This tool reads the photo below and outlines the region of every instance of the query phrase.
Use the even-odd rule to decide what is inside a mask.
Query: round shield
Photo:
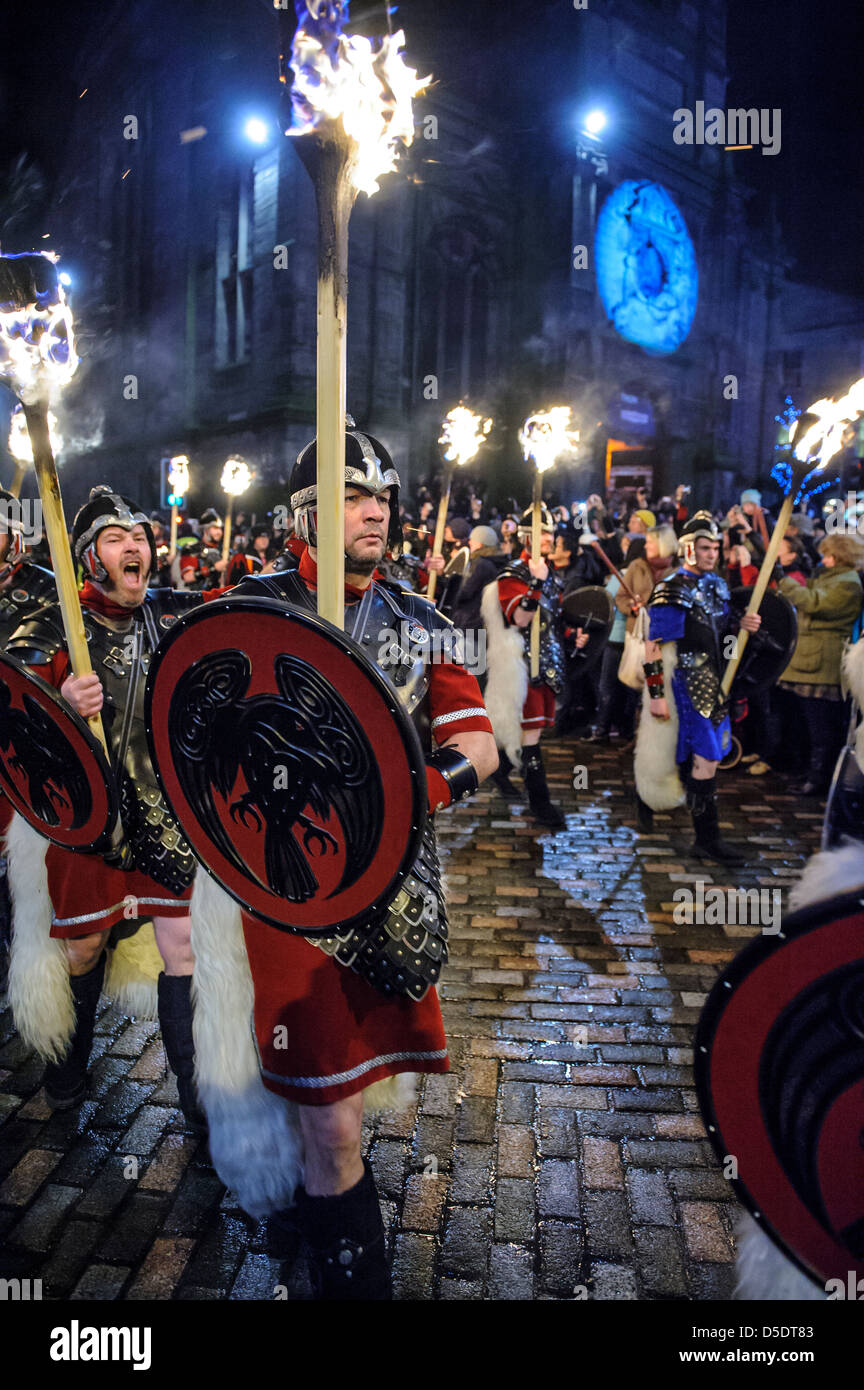
[[[759,608],[762,624],[756,633],[750,634],[733,682],[733,695],[751,697],[774,683],[782,674],[790,662],[796,645],[798,630],[797,612],[787,598],[779,592],[770,589],[765,592]],[[732,609],[740,616],[744,614],[753,592],[753,586],[742,586],[733,589],[730,596]]]
[[[82,852],[92,850],[108,838],[118,816],[117,787],[102,747],[89,728],[53,688],[9,654],[0,652],[0,786],[17,812],[44,837],[63,848]]]
[[[396,894],[419,851],[427,805],[425,764],[418,736],[393,687],[350,638],[313,614],[271,599],[240,596],[220,599],[194,609],[177,622],[157,650],[149,672],[145,700],[148,737],[152,761],[173,814],[199,861],[244,908],[272,925],[307,936],[324,935],[362,923]]]
[[[850,1270],[864,1276],[864,1004],[864,899],[852,893],[787,915],[777,936],[763,932],[743,949],[718,979],[707,1000],[695,1037],[696,1083],[701,1109],[713,1146],[745,1207],[802,1270],[823,1287],[830,1278],[845,1281]]]
[[[569,626],[575,629],[580,628],[588,633],[588,643],[575,654],[584,662],[583,670],[590,668],[601,655],[613,623],[615,610],[612,598],[603,586],[587,585],[571,591],[563,596],[561,605],[564,616]]]

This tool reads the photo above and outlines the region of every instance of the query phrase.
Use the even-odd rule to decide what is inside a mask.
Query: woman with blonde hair
[[[788,575],[779,582],[779,589],[797,611],[799,628],[795,652],[777,686],[795,695],[810,740],[805,780],[794,790],[803,795],[821,795],[827,791],[845,727],[843,700],[840,685],[842,651],[861,613],[864,596],[859,570],[864,566],[864,550],[854,535],[832,534],[820,541],[821,564],[804,586]]]

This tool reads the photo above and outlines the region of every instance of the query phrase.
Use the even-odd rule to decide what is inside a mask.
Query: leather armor
[[[402,994],[419,1001],[437,980],[448,957],[447,943],[448,925],[432,817],[428,818],[419,854],[396,896],[380,914],[348,932],[305,940],[359,974],[384,995]],[[427,599],[375,579],[357,603],[345,607],[345,632],[358,642],[396,690],[417,729],[425,752],[431,751],[432,741],[427,705],[429,658],[435,648],[450,648],[458,661],[451,624]],[[298,574],[296,565],[276,575],[249,576],[232,590],[233,594],[278,598],[290,604],[315,611],[315,598]]]
[[[678,668],[682,673],[686,690],[695,710],[719,727],[728,712],[728,705],[721,692],[721,680],[726,661],[723,651],[723,639],[726,634],[735,630],[735,619],[731,612],[728,586],[722,577],[713,573],[697,574],[685,569],[680,569],[656,586],[648,607],[674,606],[685,610],[685,630],[683,636],[676,641]]]
[[[159,641],[182,613],[202,602],[197,595],[161,589],[149,589],[145,601],[125,619],[107,620],[85,609],[82,617],[92,666],[104,689],[102,716],[113,770],[118,782],[124,840],[117,853],[119,868],[141,870],[171,892],[180,895],[194,878],[196,861],[164,801],[148,753],[144,715],[144,693],[150,658]],[[8,645],[8,651],[30,667],[46,665],[66,646],[59,605],[54,603],[20,625]]]
[[[563,591],[563,583],[549,565],[549,573],[542,586],[539,605],[540,617],[539,675],[531,684],[547,684],[557,696],[564,690],[566,665],[561,633],[561,598]],[[535,582],[526,563],[521,561],[506,567],[497,578],[512,577],[533,586]],[[526,661],[530,662],[530,642],[531,624],[523,629]]]
[[[53,572],[28,561],[16,565],[8,584],[0,592],[0,647],[5,647],[8,640],[22,622],[45,606],[56,602],[56,584]]]

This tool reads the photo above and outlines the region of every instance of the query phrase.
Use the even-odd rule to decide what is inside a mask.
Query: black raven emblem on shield
[[[384,795],[380,772],[364,729],[337,691],[307,663],[284,653],[274,659],[277,692],[247,696],[252,676],[251,659],[241,650],[219,650],[197,661],[179,680],[169,705],[169,733],[174,754],[174,769],[187,802],[216,848],[249,880],[262,882],[240,855],[216,803],[217,794],[227,804],[230,820],[254,833],[263,832],[267,887],[279,896],[298,904],[312,898],[319,886],[313,858],[338,853],[338,841],[325,825],[334,814],[344,836],[344,869],[334,893],[352,886],[368,867],[378,845],[384,810]],[[241,773],[248,790],[228,803]]]
[[[0,679],[0,749],[7,757],[3,773],[8,785],[26,800],[38,819],[48,827],[60,825],[59,807],[71,809],[73,829],[85,824],[92,813],[92,792],[76,752],[56,722],[31,695],[25,692],[22,697],[23,709],[13,707],[9,686]],[[26,793],[12,776],[13,771],[26,780]]]

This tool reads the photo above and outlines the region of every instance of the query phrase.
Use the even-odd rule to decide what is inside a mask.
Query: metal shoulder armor
[[[649,607],[674,606],[690,610],[696,602],[697,584],[697,576],[680,569],[668,577],[660,581],[655,588],[648,605]]]
[[[148,589],[144,602],[142,615],[151,640],[151,646],[155,647],[159,641],[184,613],[201,605],[204,600],[202,594],[197,591],[182,591],[165,588]]]
[[[8,652],[26,665],[37,666],[50,664],[56,654],[65,648],[65,637],[59,603],[47,606],[18,626],[5,647]]]

